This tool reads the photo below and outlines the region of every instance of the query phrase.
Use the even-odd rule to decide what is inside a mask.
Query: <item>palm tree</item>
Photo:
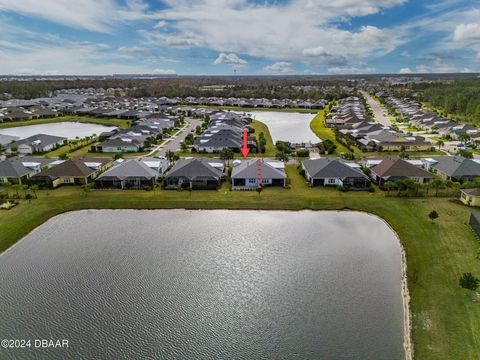
[[[18,198],[20,197],[19,192],[22,188],[22,185],[20,184],[15,184],[11,186],[13,187],[12,188],[15,190],[16,194],[17,199]]]
[[[7,197],[7,198],[11,197],[9,195],[9,190],[12,186],[12,184],[8,181],[4,183],[3,182],[3,186],[5,190]]]
[[[440,150],[444,145],[445,144],[443,140],[441,139],[439,139],[436,143],[436,145],[438,146],[439,152]]]
[[[38,185],[34,184],[30,186],[30,190],[33,192],[34,196],[37,200],[38,197],[37,194],[37,190],[39,189]]]
[[[435,196],[438,196],[438,192],[439,190],[443,185],[443,181],[440,179],[434,179],[429,185],[435,189]]]
[[[387,181],[384,185],[387,189],[387,196],[391,195],[390,194],[390,190],[395,186],[395,183],[391,181]]]
[[[467,144],[470,139],[470,135],[469,135],[466,133],[461,133],[459,136],[459,140],[465,145]]]

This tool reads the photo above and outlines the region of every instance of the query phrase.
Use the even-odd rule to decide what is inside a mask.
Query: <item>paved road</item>
[[[367,101],[368,104],[371,108],[373,112],[375,120],[384,126],[389,127],[391,126],[391,122],[388,116],[385,116],[386,113],[387,115],[387,111],[384,107],[384,106],[377,102],[371,95],[366,92],[362,91],[361,93],[362,93]]]
[[[167,144],[164,144],[168,141],[161,142],[163,143],[156,147],[146,156],[150,156],[157,153],[157,156],[165,156],[168,150],[173,151],[180,149],[180,145],[184,140],[189,133],[193,130],[195,130],[198,125],[201,125],[201,121],[197,119],[187,118],[188,125],[175,133]]]

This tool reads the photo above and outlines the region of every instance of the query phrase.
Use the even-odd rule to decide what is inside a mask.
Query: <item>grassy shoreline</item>
[[[331,189],[309,188],[299,174],[295,166],[288,166],[287,170],[293,186],[289,189],[268,188],[259,195],[255,192],[231,192],[226,184],[218,191],[131,191],[101,190],[84,193],[79,187],[63,187],[56,190],[40,191],[39,198],[30,204],[24,200],[12,210],[0,212],[0,252],[5,250],[31,231],[55,215],[70,211],[89,209],[171,209],[176,208],[197,209],[310,210],[352,210],[365,212],[382,217],[397,234],[406,253],[408,288],[411,298],[410,306],[412,315],[412,336],[416,359],[474,359],[480,352],[480,307],[476,293],[460,288],[458,278],[464,271],[480,275],[480,261],[476,258],[479,245],[478,240],[467,224],[470,210],[452,199],[442,198],[391,198],[382,193],[352,192],[344,193]],[[441,217],[432,225],[427,216],[431,210],[437,210]]]
[[[75,122],[95,124],[109,126],[114,126],[122,128],[128,128],[131,121],[115,118],[97,118],[85,116],[71,115],[66,115],[53,118],[36,119],[20,121],[16,121],[6,122],[0,123],[0,129],[3,129],[17,127],[21,127],[35,125],[47,124],[65,122]]]

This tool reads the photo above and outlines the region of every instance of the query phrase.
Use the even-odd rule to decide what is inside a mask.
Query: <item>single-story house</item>
[[[8,135],[4,134],[0,134],[0,145],[4,146],[4,147],[11,143],[16,141],[20,139],[19,137],[15,136]]]
[[[141,144],[137,141],[135,139],[129,140],[124,139],[120,138],[115,138],[113,139],[108,139],[98,144],[92,145],[92,150],[96,152],[115,153],[139,152],[141,148]]]
[[[32,176],[29,180],[29,182],[44,187],[54,188],[60,185],[65,184],[82,185],[93,182],[98,175],[109,168],[112,164],[112,160],[108,158],[90,158],[78,157],[76,158],[72,158]]]
[[[470,206],[480,206],[480,189],[478,188],[474,188],[472,189],[461,189],[460,192],[460,199],[465,205]]]
[[[473,180],[480,178],[480,164],[470,159],[465,158],[460,156],[445,156],[441,157],[436,157],[433,163],[429,166],[429,170],[430,170],[437,174],[442,178],[456,181],[461,182]]]
[[[394,182],[399,180],[410,179],[422,184],[432,180],[436,177],[427,171],[409,163],[401,158],[387,157],[382,159],[380,163],[370,168],[372,177],[381,187],[387,182]]]
[[[280,161],[262,158],[251,158],[253,159],[241,160],[235,160],[233,163],[233,168],[231,176],[231,181],[232,189],[256,189],[257,187],[270,186],[280,186],[285,187],[287,184],[287,176],[285,170],[285,164]]]
[[[217,189],[221,187],[221,181],[224,174],[225,166],[222,160],[211,158],[189,158],[185,159],[179,159],[165,176],[165,187],[168,189],[188,188],[195,189]]]
[[[101,188],[135,189],[149,189],[153,188],[156,181],[160,176],[161,174],[151,168],[140,159],[129,159],[114,166],[100,175],[95,180],[95,186]]]
[[[338,159],[326,158],[322,158],[318,159],[313,159],[302,161],[302,169],[308,182],[312,186],[320,185],[323,186],[342,186],[355,189],[364,189],[370,187],[370,179],[361,171],[348,165],[344,162]]]
[[[11,158],[8,158],[0,162],[0,184],[8,182],[14,184],[21,184],[35,174],[46,168],[55,164],[55,160],[39,157],[15,157]]]
[[[53,150],[59,146],[64,145],[68,139],[66,137],[62,137],[43,134],[37,134],[21,140],[16,141],[12,143],[7,146],[7,153],[11,153],[16,149],[19,154],[24,154],[40,153],[47,152]]]

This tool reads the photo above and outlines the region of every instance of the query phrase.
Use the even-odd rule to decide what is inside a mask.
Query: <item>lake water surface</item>
[[[318,143],[321,140],[310,130],[310,122],[316,116],[314,114],[287,112],[254,111],[248,113],[253,115],[254,118],[264,123],[268,126],[271,135],[274,142],[281,140],[295,143],[306,142]]]
[[[356,212],[216,211],[154,210],[137,211],[133,210],[103,211],[90,210],[68,213],[49,220],[0,257],[0,339],[69,339],[69,349],[32,350],[0,349],[0,359],[56,358],[61,359],[374,359],[403,359],[403,312],[401,288],[401,249],[395,234],[384,222],[375,217]]]
[[[21,139],[29,137],[33,135],[42,134],[65,137],[69,139],[82,138],[87,136],[98,135],[103,132],[107,132],[115,129],[117,127],[106,126],[94,124],[75,122],[60,122],[58,123],[54,123],[33,125],[0,129],[0,134],[3,134],[20,137]]]

